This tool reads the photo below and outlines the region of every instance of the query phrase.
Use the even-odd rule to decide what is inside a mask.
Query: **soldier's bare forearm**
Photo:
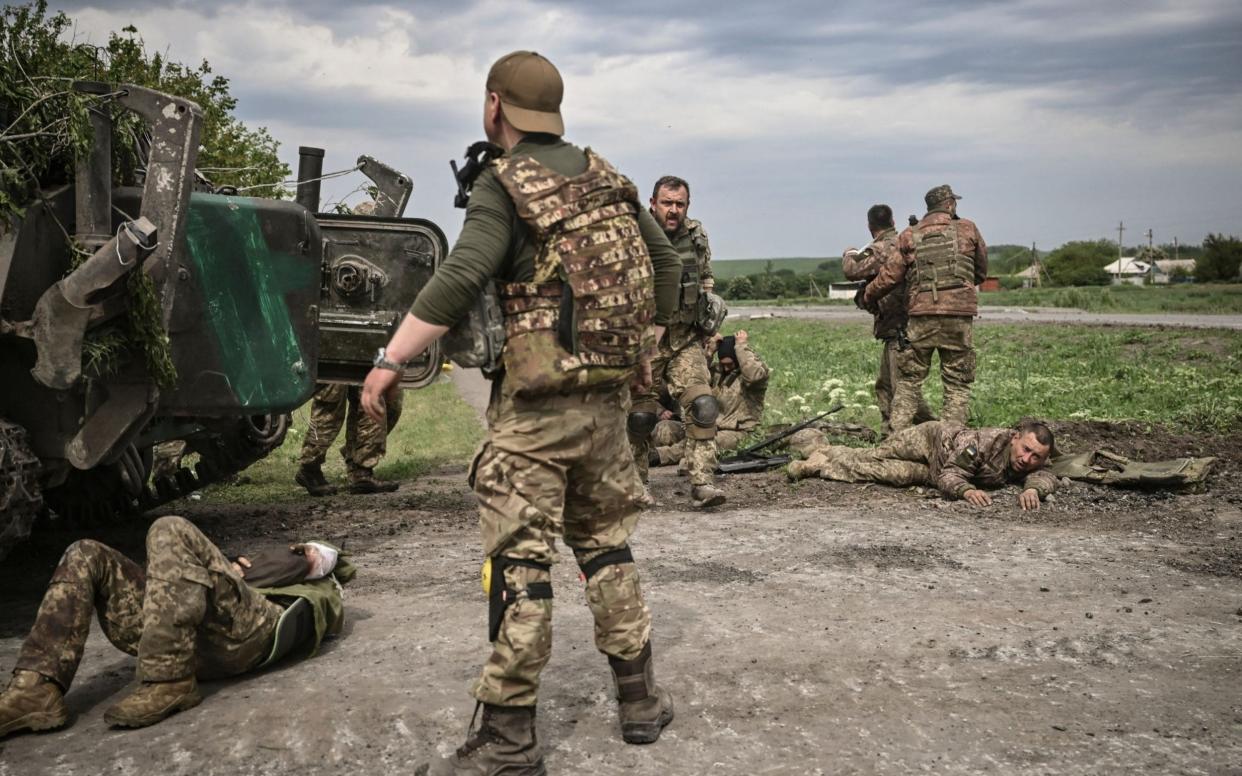
[[[400,363],[409,361],[415,358],[428,348],[433,342],[449,330],[449,327],[427,322],[412,314],[407,314],[385,349],[388,360]]]

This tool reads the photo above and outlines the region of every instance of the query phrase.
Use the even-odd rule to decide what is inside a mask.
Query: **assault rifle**
[[[762,471],[784,465],[791,461],[791,457],[787,455],[763,456],[759,452],[785,439],[843,408],[844,404],[838,403],[827,411],[767,437],[760,441],[737,451],[733,456],[719,461],[715,472],[724,474],[754,472]]]
[[[465,162],[463,167],[459,169],[455,160],[450,160],[450,164],[457,186],[457,192],[454,199],[454,206],[458,208],[465,208],[468,203],[472,187],[476,179],[490,161],[503,155],[504,150],[498,146],[486,141],[477,141],[468,147],[465,154]]]

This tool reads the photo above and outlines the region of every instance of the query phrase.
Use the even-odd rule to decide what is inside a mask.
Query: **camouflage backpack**
[[[572,178],[557,173],[528,156],[504,157],[493,161],[500,182],[513,200],[518,217],[530,227],[538,244],[533,282],[498,285],[506,335],[502,358],[507,380],[517,395],[531,397],[550,393],[620,384],[631,378],[642,353],[652,347],[655,305],[652,264],[636,218],[639,208],[637,191],[632,183],[588,147],[588,170]]]
[[[957,241],[957,223],[953,223],[939,232],[928,232],[915,228],[912,233],[915,261],[915,281],[912,292],[930,292],[934,300],[938,300],[938,291],[974,285],[974,259],[958,252]]]

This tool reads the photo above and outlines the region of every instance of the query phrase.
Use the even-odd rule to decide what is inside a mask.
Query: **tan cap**
[[[564,134],[564,126],[560,111],[563,94],[563,80],[554,65],[535,51],[515,51],[500,58],[491,66],[485,87],[499,96],[506,119],[519,131],[549,133],[559,136]]]

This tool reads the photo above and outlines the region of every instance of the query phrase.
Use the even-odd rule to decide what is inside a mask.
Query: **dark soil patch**
[[[878,545],[854,545],[837,548],[813,555],[809,559],[819,563],[855,567],[862,565],[874,565],[880,572],[895,569],[925,570],[932,568],[946,568],[958,571],[967,567],[945,554],[931,548],[910,546],[897,544],[880,544]]]

